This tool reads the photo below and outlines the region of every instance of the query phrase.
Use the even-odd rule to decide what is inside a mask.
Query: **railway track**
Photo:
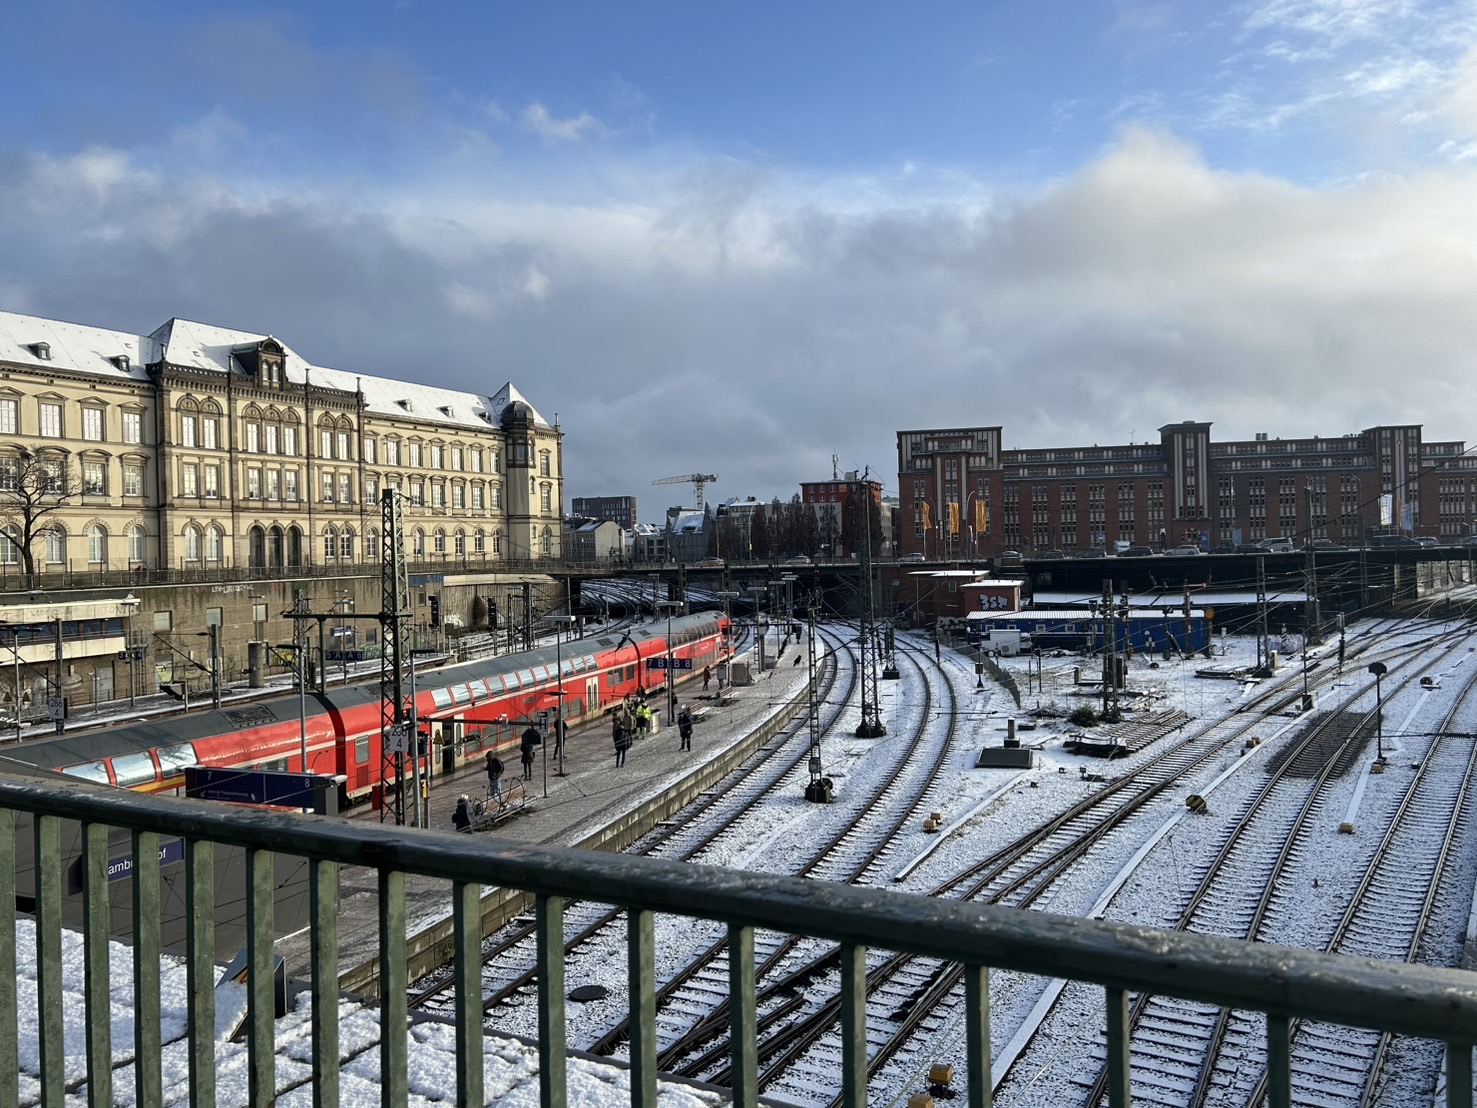
[[[701,801],[688,809],[686,818],[659,829],[633,848],[638,852],[681,860],[694,860],[725,835],[731,833],[763,796],[796,771],[806,752],[793,739],[806,730],[807,718],[802,714],[779,737],[728,778],[724,787],[708,791]],[[523,923],[483,943],[484,1011],[514,1003],[535,979],[536,937],[531,923]],[[573,901],[566,906],[567,954],[579,950],[619,919],[622,913],[603,905]],[[856,687],[857,675],[852,655],[842,647],[828,652],[835,661],[821,673],[821,700],[833,718],[841,713]],[[444,969],[420,982],[409,998],[410,1009],[438,1012],[451,1003],[454,979]],[[837,686],[845,681],[840,697],[836,697]]]

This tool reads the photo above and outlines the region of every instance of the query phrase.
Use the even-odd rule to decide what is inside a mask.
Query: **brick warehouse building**
[[[1387,532],[1453,541],[1472,534],[1477,520],[1477,456],[1467,456],[1463,442],[1425,442],[1420,425],[1379,426],[1344,436],[1214,442],[1209,422],[1186,421],[1161,427],[1157,443],[1005,451],[1000,426],[898,431],[899,527],[898,554],[918,553],[930,559],[967,559],[1016,550],[1029,554],[1056,548],[1066,552],[1108,548],[1116,542],[1160,550],[1188,543],[1207,548],[1286,536],[1355,545],[1372,533]]]

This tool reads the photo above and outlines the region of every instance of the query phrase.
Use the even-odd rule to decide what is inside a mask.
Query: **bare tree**
[[[35,573],[34,542],[61,529],[55,517],[78,493],[80,486],[75,470],[64,453],[57,451],[39,452],[23,447],[0,458],[0,542],[7,543],[14,549],[28,581],[33,580]]]

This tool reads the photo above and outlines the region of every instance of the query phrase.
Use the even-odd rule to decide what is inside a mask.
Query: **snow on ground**
[[[1082,769],[1117,776],[1160,751],[1163,740],[1131,759],[1109,763],[1066,753],[1061,744],[1075,729],[1063,719],[1044,719],[1018,737],[1037,754],[1031,770],[974,769],[979,748],[1001,742],[1009,718],[1023,723],[1037,707],[1056,709],[1062,717],[1084,702],[1073,671],[1095,678],[1098,662],[1069,654],[1041,659],[1039,690],[1026,691],[1030,658],[999,659],[1016,674],[1023,693],[1021,709],[996,685],[976,692],[973,656],[945,649],[942,660],[957,675],[959,744],[928,807],[943,812],[945,833],[925,834],[920,811],[904,826],[876,880],[910,892],[925,892],[942,877],[995,850],[1099,787],[1082,777]],[[1198,880],[1199,864],[1224,832],[1220,814],[1236,811],[1283,735],[1294,734],[1304,722],[1292,716],[1269,719],[1258,731],[1264,745],[1249,755],[1233,748],[1129,822],[1133,832],[1107,836],[1039,908],[1168,926]],[[1356,771],[1334,783],[1317,823],[1316,838],[1295,870],[1307,915],[1283,920],[1280,942],[1316,941],[1330,914],[1324,900],[1355,865],[1402,787],[1474,659],[1466,642],[1447,654],[1439,689],[1385,693],[1385,732],[1391,772],[1371,779]],[[1232,715],[1256,686],[1194,677],[1196,668],[1247,666],[1255,661],[1254,639],[1218,639],[1212,660],[1135,657],[1130,669],[1129,687],[1144,694],[1126,702],[1137,710],[1182,709],[1195,718],[1192,727]],[[881,682],[881,712],[890,734],[876,741],[854,738],[855,710],[823,742],[823,758],[839,792],[869,788],[884,744],[907,743],[923,702],[918,683]],[[847,805],[815,806],[788,794],[776,798],[722,863],[765,872],[787,872],[794,843],[836,833]],[[446,1103],[454,1091],[454,1038],[451,1027],[422,1024],[412,1028],[412,1105]],[[534,1105],[538,1097],[536,1052],[517,1038],[489,1036],[486,1041],[488,1104]],[[345,1069],[343,1103],[378,1104],[378,1013],[345,1002],[342,1021],[345,1051],[360,1051]],[[603,983],[613,991],[611,1001],[570,1008],[570,1046],[579,1048],[621,1013],[626,978],[623,959],[571,961],[569,983]],[[1458,956],[1477,864],[1469,839],[1443,892],[1442,930],[1427,943],[1426,958],[1447,965]],[[1016,974],[995,973],[992,990],[994,1046],[1000,1052],[1040,996],[1045,983]],[[571,1060],[571,1104],[603,1104],[628,1096],[628,1074],[618,1067]],[[66,934],[68,1081],[82,1079],[82,968],[80,938]],[[279,1072],[285,1080],[302,1080],[308,1047],[308,998],[278,1024]],[[113,944],[115,1058],[131,1053],[131,949]],[[245,1044],[220,1044],[221,1104],[244,1103]],[[659,922],[658,975],[676,965],[662,953],[689,946],[694,931],[722,930],[666,917]],[[1361,689],[1361,705],[1373,707],[1373,686],[1362,664],[1351,663],[1333,689],[1318,691],[1320,708]],[[184,966],[168,961],[165,970],[166,1034],[179,1034],[184,1018]],[[1073,987],[1067,995],[1080,997],[1084,1033],[1062,1050],[1089,1050],[1101,1017],[1101,990]],[[1408,624],[1380,636],[1385,645],[1416,644],[1444,628],[1433,622]],[[1013,1090],[1013,1105],[1050,1104],[1053,1082],[1026,1080]],[[182,1096],[185,1079],[183,1043],[166,1049],[165,1086]],[[715,1104],[712,1095],[677,1085],[663,1088],[663,1104]],[[1333,676],[1338,641],[1313,648],[1317,678]],[[1210,816],[1185,818],[1183,797],[1194,790],[1208,792]],[[524,1031],[531,1000],[498,1016],[503,1032]],[[21,970],[21,1013],[35,1010],[34,966]],[[1155,831],[1162,837],[1126,877],[1121,872]],[[35,951],[31,923],[17,923],[18,951]],[[304,1084],[280,1099],[283,1105],[309,1103],[311,1089]],[[1300,686],[1300,659],[1284,656],[1283,677]],[[116,1075],[119,1103],[130,1103],[131,1070]],[[1351,816],[1371,834],[1339,835],[1336,825]],[[35,1045],[22,1043],[22,1071],[36,1073]],[[1099,902],[1116,877],[1124,886],[1106,909]],[[952,1035],[944,1031],[937,1042],[946,1051]]]

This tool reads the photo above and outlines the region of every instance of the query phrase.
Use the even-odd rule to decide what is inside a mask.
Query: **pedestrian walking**
[[[459,799],[453,815],[453,822],[456,832],[469,832],[471,825],[471,812],[469,798],[464,794]]]
[[[486,767],[489,780],[489,794],[492,799],[500,801],[502,789],[501,782],[505,769],[504,764],[494,751],[488,751],[486,759]]]
[[[693,728],[693,721],[689,707],[683,706],[679,712],[678,721],[678,726],[680,738],[679,750],[691,750],[691,740]]]
[[[552,754],[555,759],[559,758],[562,754],[562,750],[567,733],[567,722],[561,717],[555,721],[554,730],[554,744]]]
[[[704,667],[703,674],[703,688],[705,692],[708,690],[711,677],[711,666],[709,665]]]
[[[615,756],[615,763],[618,768],[624,766],[627,752],[631,744],[631,731],[618,721],[615,730],[614,738]]]

